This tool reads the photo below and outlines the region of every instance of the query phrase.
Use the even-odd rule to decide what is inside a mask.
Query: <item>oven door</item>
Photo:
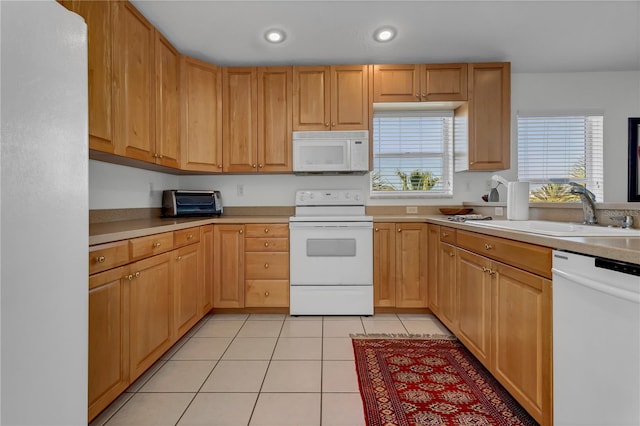
[[[333,285],[373,285],[373,222],[290,222],[290,281],[292,286]]]

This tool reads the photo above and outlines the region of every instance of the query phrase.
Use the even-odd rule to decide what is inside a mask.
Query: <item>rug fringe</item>
[[[447,334],[418,334],[396,333],[372,333],[368,334],[358,333],[353,333],[349,335],[353,339],[431,339],[458,340],[455,336]]]

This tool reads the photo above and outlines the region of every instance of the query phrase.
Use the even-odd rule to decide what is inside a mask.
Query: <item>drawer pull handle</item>
[[[494,248],[493,245],[489,244],[484,244],[484,248],[487,250],[490,250]]]
[[[269,296],[269,292],[267,291],[265,291],[264,295],[265,293],[265,297],[268,297]]]
[[[182,256],[177,256],[176,260],[178,261],[182,260]]]
[[[189,240],[193,238],[193,234],[188,234],[187,239]]]
[[[243,230],[241,228],[239,231],[240,234],[243,234]]]
[[[269,268],[269,264],[267,263],[265,263],[264,266],[265,269],[268,269]]]
[[[104,263],[106,259],[105,256],[99,256],[95,258],[96,262],[99,263]]]
[[[455,255],[456,254],[452,251],[448,253],[450,257],[454,257]]]
[[[265,247],[269,247],[269,242],[265,242],[264,245]]]
[[[161,243],[159,242],[155,242],[154,244],[153,242],[153,247],[155,248],[159,248],[161,245]]]
[[[269,228],[265,228],[264,231],[264,233],[268,233],[269,232]]]
[[[446,232],[443,232],[442,235],[443,238],[445,238],[449,236],[450,235]]]

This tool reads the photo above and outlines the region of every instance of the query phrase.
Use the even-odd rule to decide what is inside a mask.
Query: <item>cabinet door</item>
[[[89,277],[89,327],[88,335],[89,339],[88,356],[88,417],[90,421],[114,400],[121,393],[126,389],[129,383],[129,368],[128,357],[129,349],[127,309],[128,297],[124,283],[125,277],[128,273],[128,267],[121,267],[93,275]]]
[[[116,3],[101,1],[81,1],[77,0],[69,1],[65,0],[61,3],[67,8],[82,16],[87,24],[87,33],[88,43],[91,47],[88,51],[88,86],[89,110],[88,114],[89,126],[89,149],[95,150],[114,154],[115,148],[113,134],[113,100],[112,93],[113,71],[113,55],[114,19]]]
[[[222,172],[222,81],[221,70],[216,66],[188,57],[181,57],[182,99],[181,105],[182,113],[181,164],[182,170],[214,172]]]
[[[214,271],[213,266],[214,258],[213,225],[200,226],[200,246],[201,264],[203,268],[203,277],[200,289],[198,296],[200,317],[206,315],[213,308],[213,293]]]
[[[115,88],[115,106],[114,119],[116,132],[116,154],[149,162],[155,162],[155,86],[155,72],[154,51],[155,29],[129,2],[117,2],[118,8],[116,23],[114,58]]]
[[[223,72],[223,172],[257,172],[257,70],[253,67],[226,67]]]
[[[465,345],[486,367],[490,369],[491,302],[491,277],[496,274],[491,268],[490,260],[465,250],[457,249],[456,254],[456,282],[458,297],[458,336]]]
[[[510,63],[478,63],[469,65],[468,99],[469,129],[469,170],[503,170],[510,168],[510,101],[511,97],[510,86]]]
[[[132,264],[130,270],[133,277],[129,284],[130,290],[130,368],[131,380],[133,381],[155,362],[173,343],[172,334],[173,326],[172,309],[173,311],[172,290],[173,279],[171,253],[164,253]]]
[[[203,276],[203,269],[200,261],[199,244],[192,244],[171,252],[174,264],[173,294],[174,304],[174,335],[176,339],[185,334],[199,319],[198,294],[202,286]]]
[[[159,32],[155,31],[156,36],[155,45],[156,77],[156,130],[155,149],[156,163],[169,167],[179,168],[180,164],[179,158],[180,154],[180,110],[179,106],[180,94],[180,57],[178,51]]]
[[[421,89],[421,101],[463,101],[467,100],[467,63],[458,63],[456,64],[429,64],[423,66]]]
[[[494,312],[493,324],[494,346],[493,366],[492,371],[494,375],[537,421],[542,424],[552,424],[552,355],[551,344],[552,340],[551,281],[494,261],[496,273],[493,298]]]
[[[396,281],[395,236],[396,232],[394,223],[376,223],[374,226],[374,238],[373,242],[374,252],[374,270],[373,275],[374,297],[374,307],[396,307]]]
[[[439,314],[438,298],[438,260],[440,236],[440,228],[438,225],[428,224],[428,231],[427,256],[426,260],[427,266],[428,307],[433,313],[437,315]]]
[[[326,66],[305,66],[303,67],[293,67],[293,130],[330,130],[331,109],[330,100],[330,67]]]
[[[400,65],[375,65],[373,73],[373,102],[415,102],[420,101],[419,73],[420,69],[419,65],[410,64]]]
[[[395,249],[396,265],[396,307],[409,307],[418,308],[427,307],[427,286],[426,263],[422,261],[424,255],[427,251],[427,225],[422,223],[398,223],[396,226],[396,245]]]
[[[438,263],[437,301],[439,312],[439,318],[448,329],[453,333],[457,333],[457,316],[456,295],[456,263],[455,259],[456,255],[456,249],[452,246],[441,241],[439,245]]]
[[[216,225],[214,227],[214,273],[213,308],[244,308],[244,225]]]
[[[347,65],[343,66],[331,66],[331,130],[365,130],[369,128],[368,72],[368,66],[364,65]]]
[[[259,67],[258,72],[258,123],[257,146],[258,172],[292,172],[292,104],[293,100],[292,87],[292,67]]]

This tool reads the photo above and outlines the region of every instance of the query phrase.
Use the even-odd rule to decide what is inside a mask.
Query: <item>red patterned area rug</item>
[[[353,343],[360,390],[363,400],[367,426],[404,426],[467,425],[471,426],[490,425],[538,425],[535,421],[507,392],[458,340],[442,338],[432,339],[379,339],[353,338]]]

